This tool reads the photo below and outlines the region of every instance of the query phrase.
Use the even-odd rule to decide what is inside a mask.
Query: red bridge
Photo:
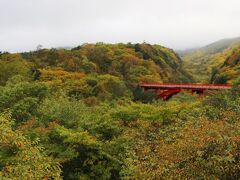
[[[154,90],[158,92],[160,94],[158,94],[162,99],[166,100],[170,99],[173,95],[177,94],[182,91],[188,91],[193,94],[194,93],[198,94],[202,94],[207,91],[220,90],[228,90],[232,88],[232,85],[214,84],[172,84],[154,83],[141,83],[140,86],[141,87],[145,90]]]

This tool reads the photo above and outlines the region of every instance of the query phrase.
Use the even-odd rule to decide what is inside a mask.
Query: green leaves
[[[0,56],[0,85],[5,85],[8,80],[12,77],[17,75],[21,75],[23,78],[28,80],[31,79],[30,65],[25,61],[22,58],[19,54],[15,54],[13,55],[9,54],[5,54]]]
[[[60,165],[50,157],[46,156],[43,151],[42,147],[38,145],[38,141],[31,141],[26,137],[25,137],[21,131],[15,130],[11,127],[13,123],[9,115],[0,115],[0,158],[1,156],[0,163],[0,176],[7,179],[40,179],[49,178],[60,179],[60,175],[61,171],[60,169]]]
[[[192,96],[179,94],[167,102],[155,100],[156,92],[150,91],[144,92],[137,87],[140,81],[180,82],[191,81],[191,77],[181,69],[181,60],[173,51],[159,45],[139,44],[99,44],[85,44],[71,50],[45,49],[21,54],[26,60],[21,59],[21,55],[1,55],[0,69],[8,73],[0,78],[0,83],[5,85],[0,87],[0,112],[10,112],[15,120],[15,123],[7,113],[0,115],[0,176],[9,179],[61,179],[61,175],[65,179],[200,179],[209,179],[226,178],[239,179],[240,165],[239,161],[240,129],[239,125],[240,103],[239,89],[235,87],[232,91],[219,93],[215,95],[209,94],[203,101]],[[34,69],[34,81],[27,78],[26,71],[29,67],[28,60]],[[12,76],[17,73],[22,76]],[[11,74],[10,68],[14,68]],[[218,74],[217,70],[212,74]]]
[[[5,112],[8,108],[12,114],[13,118],[16,118],[18,122],[25,121],[32,117],[36,114],[36,110],[39,104],[42,100],[48,93],[48,88],[44,85],[40,83],[36,83],[22,82],[16,83],[16,81],[13,85],[13,83],[9,83],[5,86],[4,87],[0,87],[0,112]]]
[[[60,135],[58,136],[64,139],[63,142],[65,143],[75,145],[73,144],[80,145],[88,146],[91,145],[95,145],[97,143],[97,139],[89,134],[87,131],[79,131],[63,128],[65,127],[59,126],[56,128],[56,132]]]

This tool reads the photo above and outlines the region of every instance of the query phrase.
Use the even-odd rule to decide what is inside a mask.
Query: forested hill
[[[137,88],[138,84],[142,81],[159,82],[188,82],[192,81],[191,76],[182,69],[182,61],[174,51],[159,45],[141,44],[110,44],[98,43],[96,44],[85,44],[69,50],[63,49],[41,49],[36,51],[17,54],[2,53],[0,56],[1,61],[0,62],[0,84],[4,85],[11,76],[18,74],[35,80],[39,80],[54,86],[60,85],[64,88],[69,88],[69,92],[86,96],[90,96],[98,94],[97,92],[92,92],[88,89],[94,89],[98,88],[99,93],[104,92],[103,87],[97,87],[104,82],[114,81],[127,87],[128,90],[133,91]],[[67,87],[69,83],[72,87]]]
[[[141,44],[99,44],[85,44],[70,50],[62,49],[42,49],[32,52],[12,54],[8,53],[0,53],[0,178],[5,179],[57,179],[71,180],[82,179],[117,179],[240,179],[240,156],[239,152],[240,142],[240,94],[237,86],[229,91],[207,94],[204,98],[200,98],[196,95],[184,94],[178,94],[166,102],[156,98],[156,92],[144,91],[137,86],[141,81],[174,82],[191,82],[191,77],[182,68],[182,61],[173,50],[157,45]],[[226,67],[239,67],[239,52],[234,50],[213,78],[218,77]]]
[[[108,74],[120,77],[122,79],[127,79],[134,82],[139,81],[152,81],[175,82],[188,82],[191,78],[182,68],[182,61],[173,50],[164,47],[159,45],[152,45],[144,43],[142,44],[110,44],[98,43],[96,44],[85,44],[69,50],[61,49],[60,50],[54,49],[44,49],[30,53],[23,53],[22,57],[28,61],[32,62],[39,68],[44,68],[48,66],[53,67],[60,67],[67,71],[76,72],[82,72],[86,74],[93,73],[104,74]],[[136,77],[129,77],[134,75]]]
[[[229,56],[225,57],[225,61],[219,66],[213,69],[211,77],[211,82],[214,83],[227,83],[232,84],[240,79],[240,44],[239,44],[229,49],[228,50],[228,55]]]
[[[183,52],[180,53],[181,57],[184,61],[184,69],[188,71],[189,73],[193,75],[197,82],[211,82],[212,71],[214,70],[213,74],[214,72],[215,74],[215,68],[219,68],[224,62],[232,53],[233,49],[235,49],[240,43],[240,38],[234,38],[230,39],[226,39],[218,41],[201,48],[189,51]]]

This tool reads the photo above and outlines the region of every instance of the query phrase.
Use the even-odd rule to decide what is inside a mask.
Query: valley
[[[231,83],[238,78],[238,73],[233,69],[237,68],[237,64],[232,64],[232,68],[228,67],[225,67],[226,74],[222,74],[224,64],[226,64],[227,59],[234,59],[239,57],[235,57],[240,48],[240,38],[233,38],[231,39],[227,39],[221,40],[201,48],[185,52],[181,52],[180,56],[184,61],[184,69],[188,71],[195,78],[197,82],[206,83],[218,83],[220,84]]]
[[[134,179],[195,179],[199,178],[208,179],[230,178],[239,179],[240,163],[239,147],[240,97],[239,89],[240,61],[240,49],[238,44],[230,42],[226,44],[222,42],[189,52],[178,54],[171,49],[160,45],[123,43],[115,44],[98,43],[94,44],[84,44],[71,49],[50,49],[42,48],[34,51],[17,53],[1,52],[0,57],[0,176],[7,179]],[[145,91],[139,84],[144,83],[186,84],[197,83],[231,84],[234,88],[222,85],[223,90],[216,92],[207,92],[202,99],[198,95],[201,89],[193,90],[193,94],[187,94],[177,91],[178,94],[164,101],[158,97],[154,89]]]

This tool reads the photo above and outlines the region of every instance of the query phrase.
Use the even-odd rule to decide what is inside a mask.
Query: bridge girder
[[[199,95],[203,95],[206,91],[225,90],[231,89],[232,87],[231,85],[227,85],[217,84],[219,85],[211,84],[172,84],[154,83],[143,83],[139,85],[145,90],[155,90],[158,96],[164,100],[168,100],[173,96],[181,92],[182,91],[187,91],[193,94],[195,93]]]

